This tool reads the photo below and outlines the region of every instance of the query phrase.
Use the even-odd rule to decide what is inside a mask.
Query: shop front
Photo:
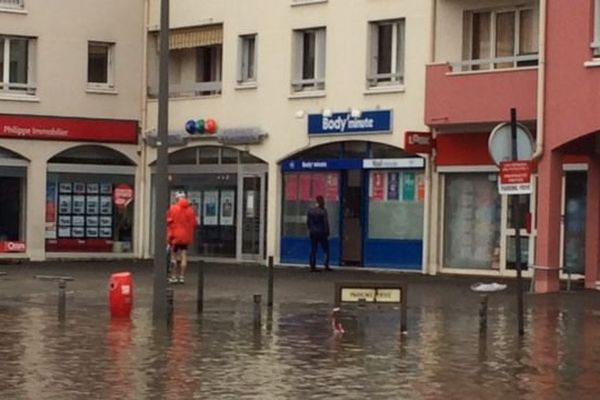
[[[26,251],[25,238],[25,229],[24,211],[26,194],[26,181],[28,161],[14,152],[0,148],[0,253],[23,253]]]
[[[267,179],[268,164],[246,152],[227,147],[210,145],[189,147],[169,154],[169,187],[172,205],[177,191],[183,191],[194,208],[197,216],[197,228],[194,240],[189,249],[189,255],[206,259],[265,260],[265,231]]]
[[[309,149],[283,161],[281,165],[283,180],[283,209],[282,213],[281,262],[307,265],[310,246],[306,226],[306,214],[318,194],[324,197],[329,216],[331,264],[342,266],[361,266],[373,268],[394,268],[420,271],[422,266],[425,190],[424,159],[407,153],[401,149],[382,144],[365,141],[346,141],[327,144]]]

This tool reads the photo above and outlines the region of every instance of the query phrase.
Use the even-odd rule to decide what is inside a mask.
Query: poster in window
[[[73,193],[76,194],[84,194],[86,190],[86,184],[82,182],[77,182],[73,183]]]
[[[204,225],[211,226],[218,225],[218,191],[204,191],[203,202],[203,217]]]
[[[375,171],[371,173],[371,199],[375,201],[381,201],[385,200],[385,173],[380,171]]]
[[[99,197],[97,196],[89,196],[88,194],[86,204],[86,214],[94,214],[94,215],[99,213]]]
[[[101,227],[111,227],[112,225],[112,217],[108,216],[100,216],[99,219],[99,223]]]
[[[100,193],[103,194],[112,194],[112,184],[110,183],[101,183],[100,186]]]
[[[313,174],[312,179],[312,191],[313,197],[315,197],[319,195],[325,197],[326,178],[326,174],[318,173],[320,174]]]
[[[72,230],[72,237],[77,238],[83,238],[85,233],[85,229],[82,227],[73,227]]]
[[[99,192],[99,184],[97,183],[88,183],[87,186],[87,194],[98,194]]]
[[[86,222],[86,226],[89,227],[98,226],[99,220],[98,216],[86,216],[85,220]]]
[[[285,190],[286,198],[285,196],[286,201],[296,201],[298,198],[298,174],[285,174]]]
[[[234,217],[235,199],[233,190],[222,190],[221,193],[220,221],[220,225],[225,226],[232,226],[234,223]]]
[[[250,190],[245,192],[246,196],[246,200],[245,217],[248,218],[255,218],[256,214],[255,209],[256,209],[255,204],[256,197],[255,195],[256,191]]]
[[[100,227],[99,230],[99,237],[102,238],[112,238],[112,231],[111,227]]]
[[[201,212],[202,196],[202,192],[200,191],[191,191],[191,189],[188,193],[188,200],[191,205],[193,208],[196,215],[197,223],[199,226],[201,219]]]
[[[337,173],[328,173],[326,176],[326,184],[325,199],[328,201],[339,201],[339,177]]]
[[[56,182],[50,182],[50,180],[47,184],[46,202],[45,235],[45,239],[56,239],[57,234],[56,230],[57,214],[57,186]]]
[[[418,174],[417,177],[417,197],[418,201],[423,202],[425,199],[425,186],[424,177],[422,174]]]
[[[83,216],[73,216],[72,219],[72,225],[75,226],[81,227],[85,225],[85,217]]]
[[[86,229],[85,236],[89,238],[97,238],[99,233],[98,231],[98,227],[89,227],[89,225]]]
[[[387,196],[387,200],[390,201],[395,200],[399,200],[399,172],[389,172],[388,175]]]
[[[62,193],[72,193],[72,184],[69,182],[63,182],[59,184],[59,192]]]
[[[72,209],[72,213],[82,215],[80,214],[85,214],[85,196],[81,195],[73,195],[73,198],[72,203],[73,201]]]
[[[72,211],[72,199],[71,195],[60,195],[59,198],[59,214],[70,214]]]
[[[402,201],[415,201],[416,195],[416,178],[414,172],[403,172],[402,177]]]
[[[105,215],[112,215],[112,197],[110,196],[100,196],[100,214]]]
[[[298,190],[298,199],[302,201],[311,201],[311,174],[299,174]]]
[[[58,230],[58,237],[61,238],[67,238],[71,237],[71,228],[69,227],[59,227]]]
[[[63,227],[64,226],[70,226],[72,221],[71,220],[71,216],[67,215],[60,215],[58,221],[59,226]]]

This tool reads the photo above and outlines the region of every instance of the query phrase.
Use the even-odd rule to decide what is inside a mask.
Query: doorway
[[[343,206],[342,219],[342,245],[341,264],[344,266],[362,266],[362,221],[361,217],[362,213],[362,170],[349,170],[344,173],[345,188],[342,201]]]

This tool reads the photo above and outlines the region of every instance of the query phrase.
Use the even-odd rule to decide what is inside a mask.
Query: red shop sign
[[[12,252],[17,253],[21,253],[26,251],[26,247],[25,242],[21,241],[0,241],[0,253]]]
[[[138,122],[133,120],[119,120],[51,117],[50,116],[15,115],[0,114],[0,138],[34,139],[43,140],[81,141],[123,143],[136,144],[137,140]]]
[[[431,132],[417,132],[407,131],[405,134],[405,139],[404,148],[407,152],[416,153],[431,153],[434,146],[434,141]]]
[[[113,194],[113,199],[114,203],[117,208],[124,208],[133,201],[134,194],[133,190],[129,185],[125,184],[120,184],[115,187]]]

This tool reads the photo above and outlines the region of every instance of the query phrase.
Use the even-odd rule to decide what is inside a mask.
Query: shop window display
[[[458,173],[445,175],[444,240],[444,267],[449,268],[484,269],[499,269],[501,203],[497,188],[496,174],[478,173],[472,174]]]

